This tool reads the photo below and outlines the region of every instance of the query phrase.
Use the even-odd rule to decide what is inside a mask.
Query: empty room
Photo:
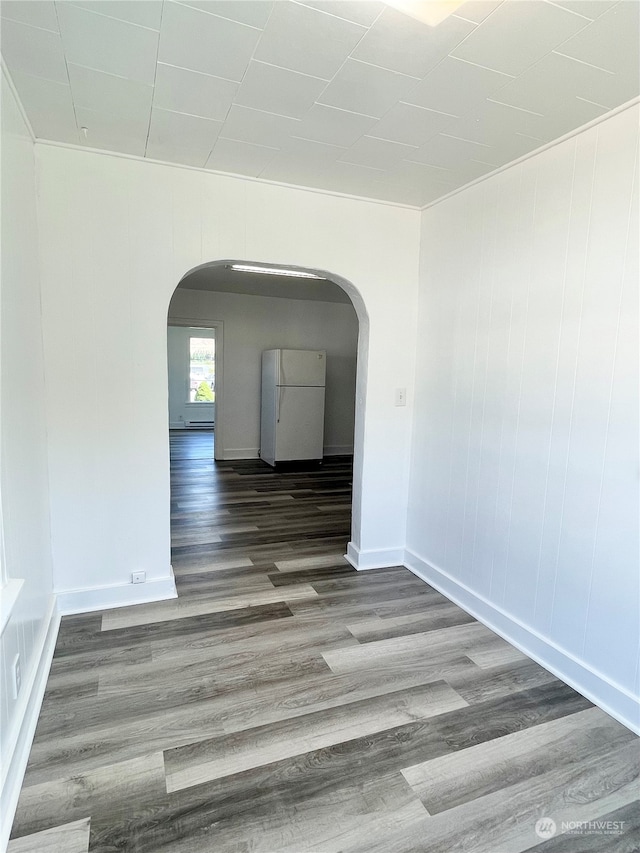
[[[21,853],[624,853],[640,845],[639,219],[640,1],[624,0],[0,0],[2,72],[0,378],[0,851]]]

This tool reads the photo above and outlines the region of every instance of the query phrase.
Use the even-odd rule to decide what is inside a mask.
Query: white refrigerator
[[[274,349],[262,352],[262,380],[260,458],[272,466],[279,462],[299,460],[321,460],[323,455],[326,351],[313,350]]]

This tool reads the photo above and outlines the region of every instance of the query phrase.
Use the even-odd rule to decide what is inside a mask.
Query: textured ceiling
[[[186,275],[177,286],[184,289],[252,295],[276,298],[298,299],[351,304],[350,298],[343,289],[331,281],[288,277],[268,274],[258,274],[232,270],[225,264],[205,264]]]
[[[437,28],[428,27],[374,0],[304,0],[214,0],[179,2],[168,0],[61,0],[3,0],[2,5],[2,55],[37,137],[293,184],[421,206],[598,117],[639,95],[639,0],[469,0]]]

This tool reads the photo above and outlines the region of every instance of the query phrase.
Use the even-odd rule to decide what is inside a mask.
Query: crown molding
[[[152,165],[156,165],[198,172],[202,174],[211,175],[246,182],[281,188],[290,189],[366,203],[371,203],[391,207],[420,212],[420,206],[366,196],[362,196],[314,187],[270,180],[262,178],[207,169],[200,167],[148,158],[137,155],[120,152],[94,148],[71,143],[67,143],[35,137],[35,144],[78,151],[91,154],[126,159]]]

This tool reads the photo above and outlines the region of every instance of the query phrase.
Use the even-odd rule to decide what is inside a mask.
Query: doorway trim
[[[279,263],[227,258],[210,260],[196,265],[185,272],[174,287],[167,304],[167,326],[170,324],[222,329],[222,322],[195,320],[191,318],[169,318],[170,302],[179,285],[192,273],[203,268],[238,263],[250,263],[273,267],[313,273],[341,288],[349,297],[358,319],[354,437],[351,533],[345,558],[358,570],[379,567],[381,561],[377,559],[374,566],[367,559],[373,552],[362,552],[363,498],[365,442],[365,410],[367,402],[369,347],[369,316],[365,301],[358,288],[350,280],[319,266],[291,264],[286,262]],[[395,565],[401,558],[401,549],[385,552],[382,565]],[[214,440],[214,459],[223,461],[224,441]],[[222,416],[218,424],[224,435],[224,424]],[[222,341],[219,348],[222,354]]]
[[[216,364],[215,387],[214,447],[214,459],[219,460],[224,459],[224,409],[223,405],[224,395],[224,325],[223,321],[176,317],[167,318],[167,327],[172,326],[191,328],[212,329],[216,334],[215,366]]]

